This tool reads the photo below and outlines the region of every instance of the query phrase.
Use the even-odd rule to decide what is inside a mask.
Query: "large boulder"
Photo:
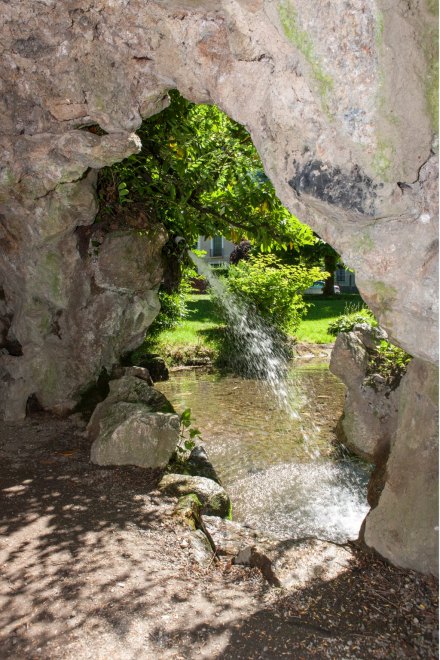
[[[97,406],[87,427],[88,436],[92,439],[91,456],[92,462],[102,465],[134,465],[153,468],[165,466],[176,448],[179,437],[180,422],[171,405],[163,395],[141,379],[131,376],[124,377],[110,382],[110,391],[108,397]]]
[[[364,528],[364,541],[396,565],[438,575],[438,368],[415,358],[410,364],[400,386],[399,405],[396,436],[386,467],[387,478],[377,506],[368,513]]]

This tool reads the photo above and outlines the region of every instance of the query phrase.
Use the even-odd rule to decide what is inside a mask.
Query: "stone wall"
[[[140,148],[135,132],[143,118],[160,111],[167,104],[167,89],[176,88],[191,101],[214,103],[248,128],[282,202],[302,220],[309,223],[356,271],[358,288],[392,339],[414,356],[437,363],[437,241],[438,211],[435,102],[436,28],[435,4],[427,0],[337,0],[330,2],[303,0],[192,0],[76,0],[35,2],[2,0],[0,142],[2,151],[0,181],[0,332],[3,336],[0,363],[1,413],[10,420],[24,417],[27,398],[34,393],[45,407],[62,411],[71,408],[83,387],[139,340],[158,310],[155,292],[161,278],[158,255],[165,237],[159,228],[148,228],[144,237],[132,229],[118,236],[106,235],[94,245],[86,230],[96,215],[94,184],[97,168],[123,159]],[[122,265],[132,241],[138,264],[137,277]],[[106,134],[100,135],[82,129],[97,123]]]

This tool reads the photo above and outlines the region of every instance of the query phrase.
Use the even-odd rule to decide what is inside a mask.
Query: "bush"
[[[155,337],[162,331],[174,329],[187,315],[187,306],[185,300],[185,296],[182,292],[177,292],[170,294],[163,291],[159,291],[159,298],[161,306],[160,312],[148,330],[148,339],[151,337]]]
[[[331,334],[336,335],[342,332],[350,332],[356,324],[363,323],[367,323],[374,327],[378,325],[374,316],[370,310],[365,307],[347,306],[344,314],[338,317],[328,325],[328,332]]]
[[[228,277],[229,273],[229,266],[225,265],[220,265],[222,266],[211,266],[211,268],[214,274],[218,277]]]
[[[260,254],[252,257],[247,260],[242,259],[238,264],[229,266],[229,276],[225,283],[228,290],[253,307],[265,321],[280,331],[287,333],[295,331],[307,309],[308,305],[304,300],[301,292],[323,275],[319,268],[307,268],[303,266],[283,264],[274,254]]]
[[[406,371],[408,365],[412,357],[403,350],[387,341],[381,341],[376,350],[371,353],[368,368],[368,380],[369,384],[374,385],[374,379],[370,376],[377,374],[381,376],[386,384],[393,390],[398,386],[402,377]]]

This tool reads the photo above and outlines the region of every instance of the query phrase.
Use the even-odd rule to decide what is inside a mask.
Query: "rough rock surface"
[[[367,516],[364,531],[364,541],[397,565],[438,575],[438,437],[438,370],[428,363],[415,359],[410,364],[399,389],[399,411],[396,435],[386,467],[387,478],[377,506]]]
[[[363,327],[356,331],[339,333],[331,355],[330,370],[343,381],[347,388],[343,416],[339,424],[343,441],[349,450],[366,460],[376,463],[387,457],[390,445],[395,433],[397,421],[398,393],[379,383],[374,386],[366,383],[367,370],[369,358],[368,349],[374,346],[374,329]]]
[[[374,387],[365,380],[368,357],[367,349],[374,347],[374,332],[362,326],[352,332],[338,334],[332,354],[330,368],[347,386],[343,417],[340,422],[344,444],[354,453],[376,464],[368,488],[368,501],[372,508],[362,526],[361,537],[367,544],[398,565],[438,575],[438,368],[416,358],[411,361],[398,387],[394,391],[377,381]]]
[[[434,47],[437,22],[429,1],[416,4],[350,0],[324,4],[302,0],[223,0],[217,4],[184,0],[119,3],[91,1],[29,3],[13,0],[2,5],[1,117],[0,288],[3,303],[2,334],[8,327],[6,346],[20,349],[1,357],[2,410],[6,419],[23,418],[27,397],[34,393],[44,407],[62,410],[72,407],[80,389],[139,342],[158,310],[155,288],[161,280],[159,253],[164,237],[159,227],[102,237],[89,230],[97,209],[95,192],[96,170],[130,155],[141,147],[134,133],[144,118],[161,110],[167,103],[166,91],[174,87],[194,102],[214,102],[248,128],[281,199],[301,219],[308,222],[355,270],[362,295],[391,336],[412,355],[436,361],[438,344],[432,336],[436,320],[437,160],[432,154],[434,126],[433,111],[436,56]],[[100,135],[82,129],[97,123],[107,134]],[[65,370],[67,360],[75,367]]]
[[[179,497],[190,494],[195,494],[199,499],[202,505],[202,513],[215,516],[226,517],[230,511],[230,500],[225,490],[218,484],[209,478],[197,476],[176,474],[166,474],[159,484],[159,489],[166,494]]]
[[[336,578],[348,568],[352,555],[350,550],[339,545],[316,539],[309,539],[297,541],[283,541],[243,526],[236,522],[203,515],[202,522],[215,546],[217,554],[233,556],[234,563],[258,567],[270,584],[288,589],[304,587],[315,580],[331,580]]]
[[[96,169],[125,158],[141,148],[133,133],[144,119],[166,106],[168,89],[175,88],[192,101],[216,103],[234,119],[246,125],[283,203],[340,253],[345,263],[355,269],[360,292],[392,339],[413,355],[429,362],[438,362],[437,317],[438,189],[435,102],[437,12],[432,1],[345,0],[323,3],[318,0],[222,0],[218,3],[191,0],[111,2],[92,0],[28,2],[12,0],[2,3],[0,97],[2,165],[0,175],[0,332],[6,353],[0,356],[0,414],[9,420],[24,418],[27,400],[32,394],[46,408],[61,412],[73,408],[83,388],[96,379],[103,367],[110,369],[121,354],[137,346],[158,310],[156,288],[161,281],[160,253],[165,237],[161,228],[125,229],[128,234],[96,233],[91,228],[96,212]],[[98,135],[83,128],[98,124],[106,134]],[[128,269],[123,262],[132,249],[135,256]]]
[[[148,369],[152,379],[154,382],[158,382],[167,381],[169,378],[169,371],[164,359],[160,355],[156,354],[147,354],[138,359],[137,363],[140,367]]]
[[[91,461],[100,465],[133,465],[152,468],[165,467],[175,449],[179,438],[180,419],[172,410],[171,405],[162,394],[137,377],[126,376],[120,379],[110,382],[110,392],[107,398],[97,406],[87,427],[88,437],[93,440],[91,451]]]

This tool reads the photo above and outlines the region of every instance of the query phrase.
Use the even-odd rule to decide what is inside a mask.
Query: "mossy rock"
[[[192,529],[194,530],[200,527],[202,503],[195,493],[189,493],[189,494],[182,496],[177,503],[175,510],[176,515]]]
[[[190,454],[187,458],[181,458],[176,454],[173,456],[167,469],[167,473],[173,473],[178,474],[204,477],[212,480],[221,486],[221,482],[202,445],[198,445],[193,448]]]
[[[187,495],[193,494],[197,496],[202,505],[201,513],[207,515],[212,515],[224,518],[230,515],[231,504],[228,496],[225,490],[213,480],[203,477],[189,475],[185,475],[172,473],[164,476],[158,486],[161,491],[169,495],[180,497]]]

